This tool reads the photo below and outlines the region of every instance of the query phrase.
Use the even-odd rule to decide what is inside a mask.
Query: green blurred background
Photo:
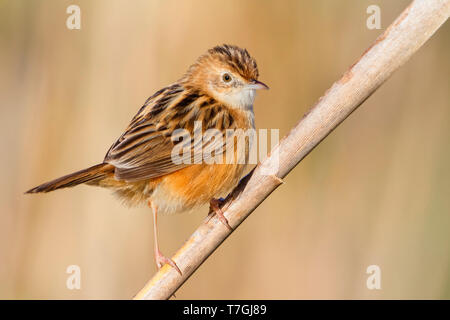
[[[272,89],[257,96],[255,108],[257,128],[279,128],[282,137],[395,18],[409,4],[409,0],[287,1],[127,1],[123,0],[31,1],[0,1],[0,132],[1,136],[0,233],[0,298],[49,299],[127,299],[136,294],[156,270],[153,258],[152,215],[147,207],[127,209],[106,190],[84,186],[43,195],[23,195],[24,191],[50,179],[98,163],[138,109],[153,92],[177,79],[198,56],[214,45],[228,43],[246,47],[258,61],[261,78]],[[450,84],[450,27],[448,22],[390,79],[300,164],[285,181],[201,267],[177,293],[177,299],[266,299],[328,298],[349,299],[450,298]],[[208,213],[206,207],[194,213],[164,216],[159,219],[162,251],[171,256]],[[366,8],[372,4],[380,5],[382,30],[368,30]],[[72,3],[81,7],[81,30],[68,30],[66,9]],[[73,264],[81,266],[81,290],[68,290],[66,268]],[[381,290],[368,290],[366,268],[373,263],[381,268]]]

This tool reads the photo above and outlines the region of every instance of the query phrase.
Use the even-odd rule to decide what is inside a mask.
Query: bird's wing
[[[212,139],[208,142],[193,138],[208,129],[217,128],[222,135],[225,128],[233,127],[233,120],[226,107],[217,103],[214,99],[197,91],[189,90],[180,85],[176,84],[159,91],[149,98],[133,119],[125,131],[111,147],[105,157],[104,162],[115,166],[115,177],[120,180],[135,181],[159,177],[187,167],[193,163],[197,163],[197,158],[203,161],[201,144],[218,153],[223,152],[226,139]],[[182,152],[175,162],[172,157],[172,152],[177,144],[179,152],[183,147],[186,152]]]

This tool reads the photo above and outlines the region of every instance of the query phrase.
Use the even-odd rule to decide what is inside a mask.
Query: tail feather
[[[44,193],[56,190],[61,188],[72,187],[83,183],[99,181],[111,175],[114,171],[114,166],[106,163],[102,163],[64,176],[51,181],[47,182],[29,190],[25,193],[37,193],[44,192]]]

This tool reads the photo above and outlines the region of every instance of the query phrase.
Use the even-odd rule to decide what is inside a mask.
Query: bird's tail
[[[102,163],[64,176],[46,183],[40,185],[27,191],[26,193],[39,193],[44,192],[44,193],[56,190],[57,189],[76,186],[76,185],[84,183],[95,184],[95,182],[99,181],[106,178],[114,173],[114,166],[106,163]]]

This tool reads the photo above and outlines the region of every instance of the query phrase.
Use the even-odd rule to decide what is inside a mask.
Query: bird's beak
[[[248,88],[258,90],[263,89],[267,90],[270,88],[265,84],[257,80],[252,80],[247,86]]]

